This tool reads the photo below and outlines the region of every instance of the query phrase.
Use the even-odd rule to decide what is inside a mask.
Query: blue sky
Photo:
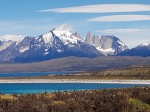
[[[67,24],[73,27],[72,31],[74,32],[76,31],[80,33],[84,39],[86,34],[89,30],[92,34],[103,35],[114,35],[120,38],[124,42],[131,48],[141,43],[150,42],[150,0],[103,0],[105,1],[99,0],[61,0],[63,1],[57,0],[18,0],[0,0],[0,38],[8,37],[15,38],[19,38],[22,36],[37,36],[41,34],[45,33],[54,28],[62,24]]]

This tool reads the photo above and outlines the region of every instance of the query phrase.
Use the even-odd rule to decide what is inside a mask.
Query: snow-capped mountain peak
[[[23,40],[25,36],[21,35],[2,35],[4,36],[0,36],[0,40],[3,41],[11,41],[9,40],[14,41],[18,42]]]
[[[53,33],[62,40],[66,40],[68,38],[69,39],[72,35],[72,33],[70,31],[70,26],[66,25],[67,24],[62,24],[62,25],[58,27],[53,30],[52,29],[52,33]]]
[[[54,45],[57,46],[57,44],[61,43],[61,44],[70,46],[77,45],[78,45],[79,42],[85,42],[82,38],[76,37],[80,34],[76,35],[74,34],[69,31],[70,27],[65,24],[64,24],[60,26],[56,28],[55,28],[52,30],[46,33],[39,36],[35,37],[34,42],[35,43],[34,46],[40,46],[41,44],[45,44],[46,48],[48,48]],[[36,43],[40,43],[40,45],[38,44]],[[42,43],[43,42],[45,43]]]
[[[9,40],[10,41],[3,40],[4,41],[0,41],[0,51],[1,51],[5,49],[11,45],[12,44],[16,42]]]
[[[16,61],[37,61],[50,59],[64,57],[68,56],[87,57],[94,57],[102,55],[94,46],[87,44],[82,38],[78,38],[80,37],[79,34],[77,34],[71,33],[66,25],[61,25],[61,26],[46,33],[36,37],[30,38],[32,39],[27,42],[26,39],[25,41],[26,44],[24,46],[22,41],[20,45],[19,43],[16,47],[19,51],[17,55],[14,57],[15,56],[10,57],[12,58]],[[15,49],[14,47],[13,49]]]
[[[45,44],[51,44],[52,38],[52,32],[48,32],[48,33],[41,35],[41,38],[37,37],[37,38],[39,41],[43,40]]]
[[[120,53],[120,54],[117,55],[122,56],[139,56],[146,57],[150,56],[150,42],[146,42],[146,43],[138,45],[138,46],[128,50]]]
[[[63,31],[68,31],[68,32],[72,29],[71,26],[70,26],[66,24],[63,24],[58,27],[53,30],[56,31],[60,31],[58,32]]]
[[[64,31],[58,30],[54,30],[53,33],[58,37],[69,37],[73,34],[69,31]]]
[[[138,45],[141,46],[150,46],[150,42],[146,42],[146,43]]]
[[[71,31],[72,28],[69,26],[65,24],[62,25],[52,30],[51,33],[52,33],[62,41],[65,45],[70,44],[78,44],[78,41],[86,42],[81,38],[80,38],[79,34],[77,35],[73,34]]]

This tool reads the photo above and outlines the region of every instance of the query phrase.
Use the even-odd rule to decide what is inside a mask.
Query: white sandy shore
[[[82,80],[70,79],[72,80],[68,79],[0,79],[0,83],[107,83],[122,84],[150,84],[150,80]]]

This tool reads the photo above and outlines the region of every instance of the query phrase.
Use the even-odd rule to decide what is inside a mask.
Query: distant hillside
[[[107,56],[109,57],[103,56],[99,56],[101,57],[93,58],[94,59],[87,58],[69,57],[54,59],[46,61],[30,63],[0,63],[0,72],[30,72],[53,71],[83,71],[100,70],[112,68],[124,68],[132,66],[145,65],[149,65],[150,63],[150,57],[141,57],[117,56]]]

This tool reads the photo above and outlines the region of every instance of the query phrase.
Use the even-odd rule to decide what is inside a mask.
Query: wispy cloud
[[[109,33],[136,33],[139,32],[137,33],[142,32],[146,32],[150,30],[146,29],[133,29],[127,28],[129,29],[109,29],[103,30],[99,30],[96,32]]]
[[[150,5],[140,4],[100,4],[98,5],[94,5],[80,6],[72,7],[60,8],[52,9],[40,10],[37,12],[49,12],[64,13],[102,13],[117,12],[131,12],[146,11],[150,11]]]
[[[19,21],[0,21],[0,28],[1,28],[0,32],[0,36],[3,35],[23,35],[28,36],[26,35],[33,36],[37,36],[43,33],[47,32],[52,29],[59,25],[58,21],[57,23],[55,22],[51,22],[51,20],[47,19],[39,19],[32,21],[33,20]]]
[[[25,36],[21,35],[2,35],[1,37],[0,35],[0,40],[5,40],[10,41],[8,40],[18,41],[22,40]]]
[[[102,22],[118,22],[121,21],[119,22],[124,21],[139,21],[150,20],[150,15],[113,15],[111,16],[102,16],[89,19],[87,19],[87,21]]]

